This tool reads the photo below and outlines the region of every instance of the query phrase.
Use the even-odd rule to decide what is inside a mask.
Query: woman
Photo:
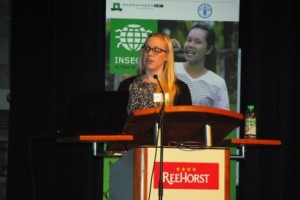
[[[154,33],[148,37],[141,49],[138,64],[138,73],[137,75],[126,79],[121,82],[118,89],[120,91],[129,91],[128,110],[128,115],[134,110],[154,107],[164,100],[166,106],[184,105],[190,105],[192,104],[190,91],[188,85],[176,78],[174,70],[174,53],[171,39],[166,35],[158,33]],[[164,97],[160,94],[165,94],[165,99]],[[161,91],[160,84],[161,86],[163,91]]]
[[[227,86],[225,80],[220,76],[208,69],[212,66],[209,65],[215,65],[216,61],[215,44],[215,34],[210,27],[200,24],[195,24],[189,32],[183,47],[185,62],[175,62],[175,72],[178,78],[185,82],[189,87],[192,97],[192,101],[193,105],[198,105],[215,107],[223,109],[229,110],[229,100]],[[179,42],[173,39],[174,49],[181,49]]]

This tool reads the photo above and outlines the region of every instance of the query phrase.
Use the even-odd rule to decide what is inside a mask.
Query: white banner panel
[[[147,0],[107,0],[106,10],[106,14],[107,18],[132,19],[148,19],[171,20],[190,20],[213,21],[239,21],[239,0],[201,1],[172,0],[163,0],[159,1]]]

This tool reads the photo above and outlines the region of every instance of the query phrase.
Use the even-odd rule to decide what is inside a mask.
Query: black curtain
[[[275,200],[293,199],[297,192],[296,187],[293,185],[299,176],[299,159],[295,151],[298,145],[298,131],[296,127],[300,122],[300,118],[296,115],[300,111],[298,90],[299,80],[298,75],[296,71],[299,65],[299,61],[297,47],[298,41],[296,36],[298,25],[296,5],[293,1],[258,1],[241,1],[240,34],[240,46],[242,49],[242,72],[241,109],[244,113],[247,104],[253,104],[256,106],[258,134],[259,138],[274,139],[280,139],[282,142],[282,146],[273,148],[269,147],[250,147],[247,151],[246,159],[240,162],[240,185],[238,188],[238,195],[239,199],[254,199]]]
[[[105,24],[105,1],[91,1],[77,0],[72,2],[68,1],[27,1],[11,0],[11,48],[10,52],[11,72],[11,90],[8,162],[7,193],[7,199],[56,199],[101,199],[102,181],[102,159],[93,156],[92,144],[57,144],[55,138],[63,133],[64,119],[68,105],[67,104],[69,93],[73,91],[93,91],[104,90],[104,60],[104,42],[105,34],[104,30]]]
[[[102,158],[92,157],[91,144],[57,144],[55,138],[62,127],[68,93],[75,90],[104,90],[105,20],[105,1],[89,1],[79,0],[68,2],[55,0],[35,1],[11,0],[11,39],[10,44],[11,82],[10,123],[9,138],[7,194],[8,200],[23,199],[79,199],[101,199],[102,177]],[[257,0],[247,1],[241,0],[240,13],[240,38],[239,45],[242,50],[241,110],[244,114],[247,104],[255,104],[258,123],[258,137],[266,139],[279,139],[283,142],[281,147],[248,147],[246,153],[246,159],[240,160],[239,184],[237,188],[237,200],[280,200],[293,199],[297,194],[296,186],[299,175],[299,160],[296,153],[298,134],[297,126],[300,122],[296,112],[300,112],[298,92],[300,83],[297,72],[299,64],[296,35],[298,26],[296,1],[263,1]]]

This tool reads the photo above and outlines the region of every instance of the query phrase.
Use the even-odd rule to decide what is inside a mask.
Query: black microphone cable
[[[164,113],[165,115],[164,111],[165,107],[165,94],[163,89],[161,85],[157,75],[153,75],[153,78],[156,79],[160,88],[163,98],[162,106],[160,112],[159,117],[160,115],[159,120],[159,125],[161,128],[163,123],[164,117]]]
[[[159,185],[159,189],[158,187],[159,195],[158,193],[159,200],[162,200],[163,196],[163,161],[163,145],[164,141],[163,140],[164,136],[164,132],[163,127],[164,119],[165,111],[164,113],[165,105],[165,94],[159,80],[157,75],[153,75],[153,76],[157,81],[161,90],[163,97],[163,101],[162,106],[160,111],[159,128],[161,141],[160,139],[160,172]]]

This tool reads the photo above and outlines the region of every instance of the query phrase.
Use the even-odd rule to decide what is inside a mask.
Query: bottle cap
[[[247,108],[251,110],[255,109],[254,108],[254,105],[248,105]]]

